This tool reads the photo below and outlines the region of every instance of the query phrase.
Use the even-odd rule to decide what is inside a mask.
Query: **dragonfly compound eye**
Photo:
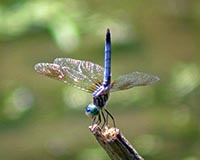
[[[89,104],[85,109],[85,111],[86,115],[90,117],[91,118],[92,118],[99,114],[99,108],[95,105],[93,104]]]

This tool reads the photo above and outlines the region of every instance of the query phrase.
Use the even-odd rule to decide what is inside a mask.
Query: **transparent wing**
[[[134,72],[124,75],[121,76],[116,79],[112,84],[110,91],[112,92],[122,90],[129,89],[136,86],[144,86],[149,85],[153,83],[154,83],[160,79],[159,77],[152,75],[140,72]]]
[[[59,65],[60,66],[64,68],[65,67],[70,68],[70,69],[75,71],[86,76],[87,77],[92,81],[95,82],[97,81],[98,82],[103,80],[104,72],[104,68],[97,64],[95,64],[91,62],[87,61],[83,61],[69,58],[56,58],[54,61],[54,63]]]
[[[91,62],[76,60],[68,58],[58,58],[53,61],[55,62],[51,64],[47,63],[42,63],[36,64],[35,69],[37,72],[52,78],[56,79],[61,80],[65,83],[69,84],[80,89],[91,93],[92,92],[96,90],[98,85],[101,85],[102,82],[104,69],[100,66]],[[60,73],[59,75],[56,73]]]
[[[36,72],[44,75],[48,77],[53,78],[58,80],[62,80],[64,79],[64,75],[62,71],[60,66],[56,64],[48,63],[40,63],[36,64],[34,68],[35,68]]]

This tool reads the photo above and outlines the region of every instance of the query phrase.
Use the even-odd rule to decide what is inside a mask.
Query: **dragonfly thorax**
[[[102,86],[99,86],[97,90],[93,92],[93,104],[100,108],[104,107],[107,101],[108,100],[110,87],[108,86],[109,87],[104,87],[104,85],[100,85]]]
[[[109,97],[109,93],[104,93],[96,97],[93,97],[93,104],[99,107],[99,108],[103,108],[105,105]]]
[[[100,108],[101,110],[105,105],[108,99],[109,95],[108,93],[103,93],[105,94],[102,94],[96,97],[93,97],[93,103],[89,104],[85,109],[85,111],[86,115],[90,117],[90,118],[94,118],[95,116],[99,115]]]
[[[109,93],[111,87],[109,86],[105,87],[102,85],[98,87],[93,93],[93,97],[97,97],[103,94],[108,93]]]

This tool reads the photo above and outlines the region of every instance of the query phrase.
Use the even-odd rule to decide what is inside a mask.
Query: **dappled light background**
[[[0,159],[8,160],[39,159],[58,160],[71,159],[78,160],[93,159],[97,160],[109,158],[95,140],[87,128],[93,122],[84,113],[85,106],[93,100],[91,95],[60,82],[37,74],[34,70],[34,65],[39,62],[51,62],[58,57],[66,57],[91,61],[100,65],[104,64],[104,44],[106,28],[110,27],[112,36],[112,73],[113,79],[120,75],[135,71],[140,71],[156,75],[162,78],[159,82],[147,87],[137,87],[131,90],[112,93],[106,107],[116,119],[117,126],[145,159],[151,160],[158,159],[170,159],[197,160],[200,156],[200,106],[200,53],[200,1],[196,0],[181,0],[123,1],[80,1],[62,0],[58,1],[44,0],[2,0],[0,4],[0,121]]]

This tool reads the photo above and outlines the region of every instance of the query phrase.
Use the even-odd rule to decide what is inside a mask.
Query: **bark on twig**
[[[112,160],[143,160],[143,159],[137,152],[124,136],[121,133],[119,129],[115,128],[107,128],[101,129],[98,125],[94,125],[89,127],[90,130],[93,134],[99,143],[104,149]]]

